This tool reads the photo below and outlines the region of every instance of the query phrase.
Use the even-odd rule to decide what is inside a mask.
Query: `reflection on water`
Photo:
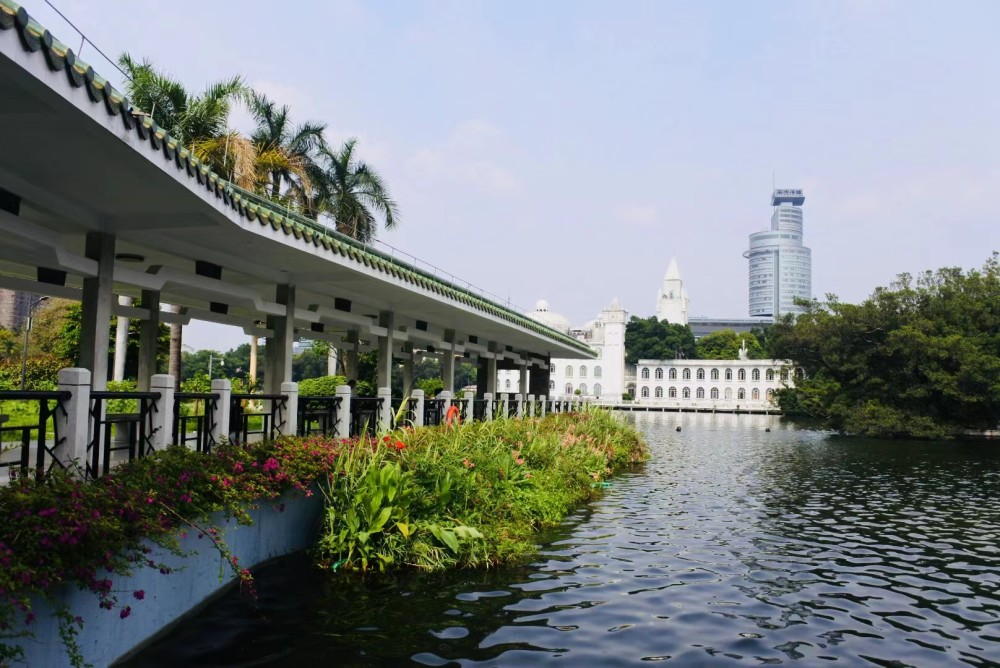
[[[522,568],[361,581],[313,574],[302,557],[284,560],[260,572],[261,609],[255,612],[235,595],[221,600],[127,665],[134,666],[436,665],[527,666],[558,661],[571,666],[622,666],[654,661],[683,666],[838,662],[842,665],[996,665],[1000,658],[1000,508],[1000,448],[986,444],[921,444],[849,440],[797,429],[772,417],[649,413],[629,416],[647,435],[654,457],[644,469],[619,476],[599,500],[577,513],[546,541],[538,561]]]

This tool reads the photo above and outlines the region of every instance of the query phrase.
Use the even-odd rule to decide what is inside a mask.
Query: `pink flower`
[[[519,457],[519,458],[516,459],[515,462],[517,465],[522,465],[526,462],[525,461],[524,459]]]
[[[243,472],[244,468],[241,462],[236,462],[234,465],[234,472]]]
[[[138,600],[143,600],[145,596],[145,594],[144,590],[137,590],[133,592],[133,596]]]
[[[131,613],[131,606],[127,606],[121,610],[120,614],[120,618],[123,619],[127,618]]]

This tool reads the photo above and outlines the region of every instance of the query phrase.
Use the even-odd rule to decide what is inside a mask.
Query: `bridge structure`
[[[18,466],[86,462],[86,475],[100,475],[115,458],[136,456],[175,441],[206,448],[223,438],[247,440],[255,429],[263,436],[319,432],[348,436],[366,428],[389,428],[400,415],[412,424],[433,423],[453,401],[471,418],[571,409],[569,399],[548,397],[550,358],[594,358],[588,345],[533,320],[475,288],[356,241],[232,184],[210,169],[44,27],[11,0],[0,0],[0,287],[73,300],[83,304],[78,368],[60,371],[58,393],[0,393],[0,399],[30,398],[44,404],[41,415],[52,422],[24,433]],[[174,378],[156,373],[156,338],[161,323],[188,324],[195,319],[226,324],[267,340],[263,394],[234,396],[227,380],[213,380],[212,392],[199,396],[176,393]],[[299,397],[292,375],[292,345],[297,338],[329,341],[352,361],[363,351],[378,350],[377,399],[357,399],[346,386],[333,398]],[[138,393],[107,393],[112,316],[140,321]],[[407,401],[391,395],[393,373],[412,374],[413,360],[428,354],[442,359],[444,392],[433,402],[414,389]],[[478,366],[477,397],[455,397],[455,365],[462,360]],[[497,369],[521,369],[519,393],[508,398],[496,395]],[[106,403],[113,398],[134,399],[139,409],[128,416],[109,416]],[[183,401],[203,401],[203,414],[181,416]],[[31,452],[26,443],[33,439],[44,444]],[[163,310],[163,304],[177,305],[180,312]]]

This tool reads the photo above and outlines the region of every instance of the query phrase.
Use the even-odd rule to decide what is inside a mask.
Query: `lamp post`
[[[31,303],[29,307],[24,329],[24,338],[22,358],[22,364],[20,390],[25,392],[26,382],[26,371],[28,352],[29,336],[32,324],[32,314],[35,308],[43,302],[49,299],[46,295]]]

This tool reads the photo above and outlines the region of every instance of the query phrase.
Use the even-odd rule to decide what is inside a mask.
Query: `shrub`
[[[328,376],[304,379],[299,382],[299,392],[300,396],[335,396],[337,386],[346,385],[348,380],[343,376],[336,375],[334,376]]]

